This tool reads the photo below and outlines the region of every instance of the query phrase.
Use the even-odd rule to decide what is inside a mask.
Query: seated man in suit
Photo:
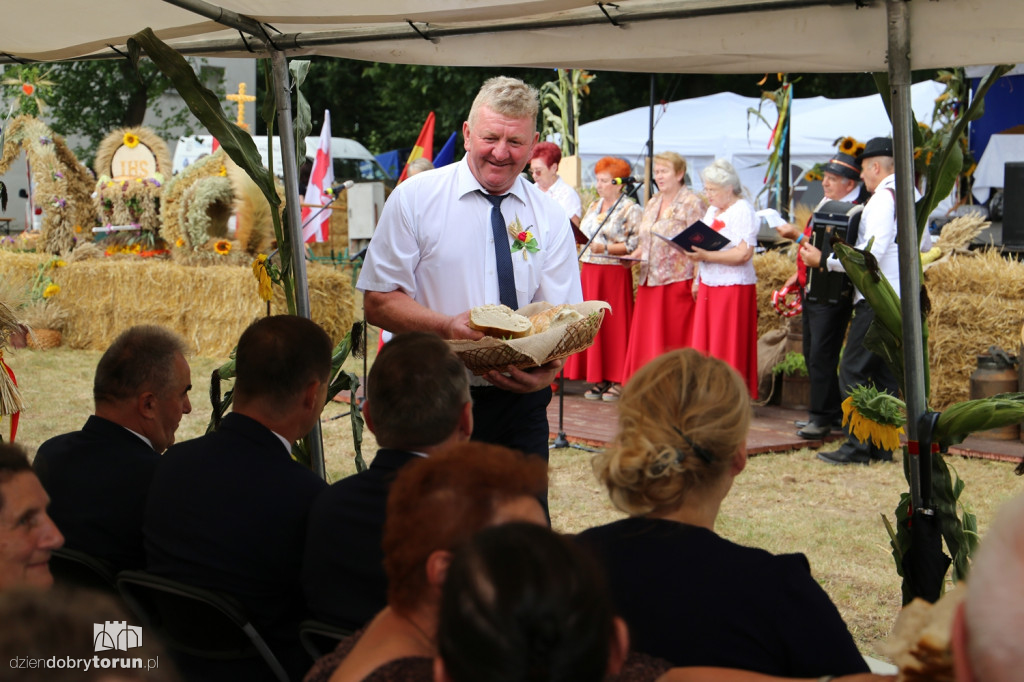
[[[57,527],[47,514],[48,496],[33,471],[24,452],[19,446],[0,442],[0,592],[18,587],[47,588],[54,583],[48,566],[52,550],[61,547],[64,540]]]
[[[380,350],[368,377],[365,416],[368,427],[373,431],[380,447],[369,469],[338,481],[318,496],[310,513],[302,578],[308,608],[312,616],[345,628],[359,629],[387,604],[387,588],[381,545],[388,492],[399,469],[411,460],[429,455],[449,444],[466,441],[472,432],[472,407],[466,368],[444,340],[431,333],[412,332],[396,336]]]
[[[120,334],[102,356],[97,367],[94,382],[95,414],[89,417],[82,430],[57,436],[39,446],[33,465],[51,500],[50,514],[66,538],[68,548],[78,550],[109,562],[115,570],[141,568],[145,563],[141,528],[147,491],[161,454],[174,440],[175,432],[183,415],[192,412],[188,394],[192,384],[185,343],[177,334],[158,326],[135,326]]]
[[[233,411],[225,416],[218,430],[171,447],[162,459],[151,484],[143,527],[148,570],[154,574],[230,595],[240,602],[250,619],[293,676],[301,676],[310,663],[298,642],[298,623],[306,616],[299,579],[308,513],[312,501],[327,484],[291,456],[292,444],[313,430],[325,404],[331,368],[332,346],[329,336],[314,322],[297,316],[281,315],[261,318],[244,331],[237,345]],[[220,679],[243,679],[243,671],[233,670],[220,673]]]

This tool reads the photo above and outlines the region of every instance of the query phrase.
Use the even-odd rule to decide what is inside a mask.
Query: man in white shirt
[[[521,176],[539,136],[536,131],[537,91],[517,79],[501,77],[485,81],[463,126],[466,156],[462,161],[411,178],[396,188],[386,204],[356,286],[363,291],[367,321],[391,332],[431,331],[446,339],[479,339],[484,335],[468,326],[469,309],[484,304],[503,303],[515,309],[537,300],[556,304],[581,302],[582,294],[574,242],[565,211]],[[526,371],[511,367],[504,372],[493,371],[473,381],[474,439],[498,444],[547,457],[549,432],[546,411],[551,395],[550,385],[563,364],[558,360]],[[509,233],[513,229],[531,233],[537,248],[529,249]]]
[[[856,248],[864,250],[873,238],[870,251],[877,261],[880,270],[899,295],[899,258],[896,240],[897,233],[895,187],[895,167],[892,138],[873,138],[867,142],[860,157],[862,178],[867,190],[874,193],[862,212]],[[883,359],[864,346],[864,338],[874,318],[874,312],[859,290],[854,293],[854,314],[839,370],[840,387],[844,400],[851,388],[859,385],[872,384],[879,389],[897,396],[899,388],[895,377]],[[862,442],[849,433],[847,441],[837,451],[818,454],[818,458],[833,464],[869,463],[873,460],[892,461],[892,452],[880,449],[869,442]],[[801,256],[809,267],[818,267],[820,263],[820,251],[809,245],[801,247]],[[844,271],[841,262],[833,254],[824,263],[829,271]],[[931,247],[930,235],[925,231],[921,246],[923,251]]]

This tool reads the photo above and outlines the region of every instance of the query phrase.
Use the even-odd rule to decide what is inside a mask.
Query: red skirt
[[[695,303],[691,290],[693,279],[657,286],[639,285],[637,292],[637,297],[630,331],[624,371],[624,382],[628,380],[640,367],[664,352],[690,346]]]
[[[753,399],[758,398],[757,346],[757,312],[756,285],[734,285],[713,287],[700,283],[694,317],[692,346],[703,353],[724,360],[734,368],[744,380]]]
[[[592,383],[599,383],[603,381],[622,382],[629,330],[634,308],[631,269],[618,264],[602,265],[583,263],[581,271],[581,281],[584,300],[600,300],[609,303],[611,310],[606,312],[602,325],[591,347],[568,358],[565,365],[565,378],[571,380],[585,380]]]

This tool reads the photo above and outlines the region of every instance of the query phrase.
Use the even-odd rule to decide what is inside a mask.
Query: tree
[[[96,147],[107,133],[116,128],[142,125],[148,111],[162,121],[153,127],[158,134],[165,136],[169,130],[192,130],[193,117],[184,105],[174,111],[165,112],[161,96],[173,89],[170,81],[149,61],[141,61],[137,72],[127,60],[58,63],[50,67],[46,77],[55,84],[47,89],[44,117],[55,131],[67,137],[84,137],[84,142],[73,149],[82,162],[90,163]],[[22,72],[39,67],[27,66],[12,66],[4,70],[5,79],[21,78]]]

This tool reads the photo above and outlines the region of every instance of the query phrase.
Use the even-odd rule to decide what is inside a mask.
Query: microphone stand
[[[565,381],[563,368],[559,375],[559,395],[558,428],[557,435],[550,447],[559,448],[569,447],[590,452],[598,452],[593,448],[573,443],[569,443],[564,432],[564,385]],[[578,255],[578,261],[601,231],[624,197],[637,191],[635,183],[627,181],[622,183],[623,189],[603,220],[580,251]]]

